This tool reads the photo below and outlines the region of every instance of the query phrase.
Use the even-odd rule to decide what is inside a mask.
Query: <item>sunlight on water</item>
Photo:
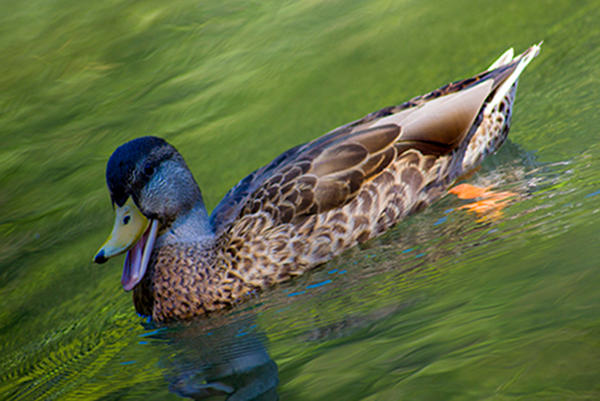
[[[484,2],[339,1],[286,3],[276,2],[121,2],[84,3],[64,0],[57,2],[5,2],[0,5],[0,107],[1,113],[0,190],[0,398],[12,400],[55,399],[105,399],[158,400],[213,396],[241,400],[397,400],[402,399],[599,400],[600,326],[599,300],[600,176],[599,105],[600,50],[599,9],[594,1]],[[499,216],[488,220],[463,208],[469,201],[446,196],[430,208],[406,220],[385,235],[349,251],[311,273],[259,295],[222,316],[174,327],[158,327],[136,315],[130,297],[119,286],[121,259],[99,267],[91,264],[92,255],[110,229],[112,213],[103,175],[107,158],[120,143],[147,133],[165,137],[181,151],[200,184],[210,209],[236,181],[288,148],[369,113],[480,71],[511,45],[517,52],[543,39],[542,53],[526,70],[519,85],[510,141],[467,182],[515,194]]]

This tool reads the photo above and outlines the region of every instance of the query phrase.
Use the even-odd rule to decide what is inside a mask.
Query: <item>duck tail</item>
[[[532,46],[518,56],[514,57],[514,51],[511,47],[503,54],[489,67],[488,71],[503,67],[508,64],[517,63],[517,65],[495,91],[493,98],[486,105],[484,111],[485,114],[490,114],[495,107],[502,101],[517,81],[520,75],[527,65],[539,54],[543,41],[542,41]]]
[[[504,65],[508,64],[512,62],[514,58],[514,48],[510,48],[502,54],[486,71],[490,71],[498,68]]]

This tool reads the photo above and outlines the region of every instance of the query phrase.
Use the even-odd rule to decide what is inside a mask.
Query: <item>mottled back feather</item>
[[[276,170],[248,199],[241,211],[240,216],[262,211],[270,214],[275,224],[287,223],[300,216],[323,212],[344,205],[355,197],[364,182],[380,172],[392,162],[397,154],[394,145],[401,132],[399,126],[389,125],[360,131],[339,137],[333,140],[317,141],[308,144],[290,161]]]

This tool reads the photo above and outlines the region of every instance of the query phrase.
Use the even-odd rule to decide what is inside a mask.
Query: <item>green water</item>
[[[600,400],[600,112],[600,8],[597,1],[329,1],[325,2],[237,1],[117,1],[93,2],[32,0],[0,3],[0,341],[0,399],[168,400],[212,382],[238,391],[231,399],[272,399],[297,400]],[[510,140],[469,182],[519,193],[498,221],[484,221],[460,208],[465,202],[449,196],[381,237],[348,252],[319,269],[265,293],[225,315],[184,327],[157,329],[135,314],[131,298],[120,287],[121,259],[98,267],[90,259],[111,228],[113,216],[103,176],[107,158],[118,145],[137,136],[152,134],[165,137],[181,151],[200,184],[210,209],[236,181],[288,148],[377,109],[394,104],[484,69],[509,46],[519,51],[544,39],[542,52],[525,71],[520,82]]]

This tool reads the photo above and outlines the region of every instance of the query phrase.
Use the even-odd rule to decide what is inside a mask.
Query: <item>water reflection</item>
[[[194,324],[162,330],[151,336],[169,342],[169,355],[163,362],[166,368],[166,378],[169,390],[180,396],[197,400],[224,399],[230,401],[246,401],[255,400],[265,401],[278,400],[276,389],[279,381],[277,364],[270,357],[266,349],[266,336],[258,330],[253,316],[245,316],[225,322],[215,322],[211,320],[202,320]]]

